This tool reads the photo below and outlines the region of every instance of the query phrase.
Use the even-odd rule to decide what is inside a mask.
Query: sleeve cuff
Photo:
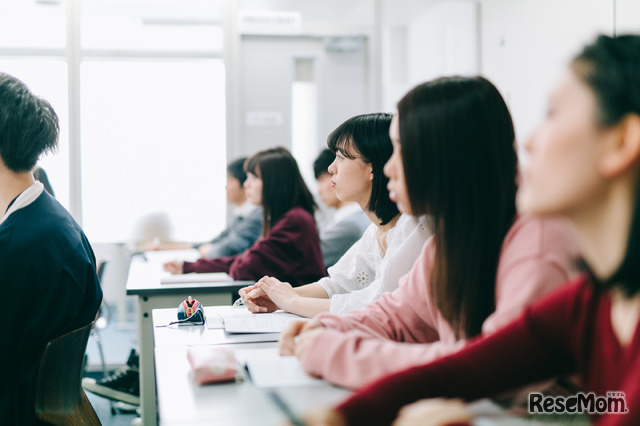
[[[196,272],[195,263],[193,262],[189,262],[185,261],[183,264],[183,273],[191,273]]]

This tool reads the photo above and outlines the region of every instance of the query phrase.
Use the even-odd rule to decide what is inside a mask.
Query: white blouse
[[[417,219],[409,215],[402,214],[398,220],[395,227],[388,231],[386,239],[387,245],[386,255],[382,258],[377,240],[378,227],[372,223],[365,231],[363,235],[340,259],[336,264],[328,269],[328,276],[318,281],[330,297],[330,312],[336,314],[342,314],[365,306],[379,298],[383,293],[392,291],[397,288],[400,277],[408,273],[416,260],[431,233],[426,225],[426,219],[422,217]]]

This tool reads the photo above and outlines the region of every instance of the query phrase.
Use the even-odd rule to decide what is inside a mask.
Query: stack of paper
[[[197,283],[224,282],[230,282],[234,280],[227,273],[219,272],[214,273],[192,273],[188,274],[166,275],[161,278],[161,284]]]

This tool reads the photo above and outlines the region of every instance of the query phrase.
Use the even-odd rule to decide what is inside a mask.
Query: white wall
[[[366,49],[348,52],[333,51],[325,48],[325,41],[321,38],[304,36],[284,37],[254,36],[244,36],[241,40],[241,45],[238,78],[239,95],[238,100],[238,132],[235,140],[228,142],[233,145],[232,150],[250,154],[279,144],[291,149],[291,93],[292,85],[295,80],[295,58],[313,58],[316,63],[315,77],[318,90],[318,133],[315,139],[308,141],[315,155],[325,145],[327,135],[342,122],[354,115],[366,112],[370,109],[368,101],[367,54]],[[259,125],[247,123],[247,115],[256,112],[270,112],[282,118],[281,123]],[[311,164],[301,164],[300,167],[311,168]]]
[[[386,111],[394,112],[398,101],[403,95],[417,84],[443,76],[456,75],[477,75],[479,62],[478,54],[477,4],[472,1],[433,1],[389,0],[385,3],[383,29],[383,106]]]
[[[617,34],[631,33],[640,34],[640,1],[636,0],[616,0],[616,18],[615,25]]]
[[[502,93],[510,108],[515,123],[517,142],[522,143],[531,133],[545,112],[548,94],[568,62],[585,44],[591,42],[598,33],[611,33],[613,15],[611,1],[595,0],[481,0],[481,28],[480,32],[481,48],[481,73],[494,83]],[[629,3],[636,0],[625,0]]]

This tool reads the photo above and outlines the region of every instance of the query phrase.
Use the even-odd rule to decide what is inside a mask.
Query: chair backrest
[[[109,263],[109,259],[101,259],[98,263],[97,267],[96,268],[96,272],[101,285],[102,285],[102,282],[106,265]]]
[[[93,323],[87,325],[51,340],[46,347],[39,368],[37,376],[35,405],[37,415],[40,419],[56,425],[97,425],[101,424],[81,385],[83,370],[83,361],[89,336]]]

